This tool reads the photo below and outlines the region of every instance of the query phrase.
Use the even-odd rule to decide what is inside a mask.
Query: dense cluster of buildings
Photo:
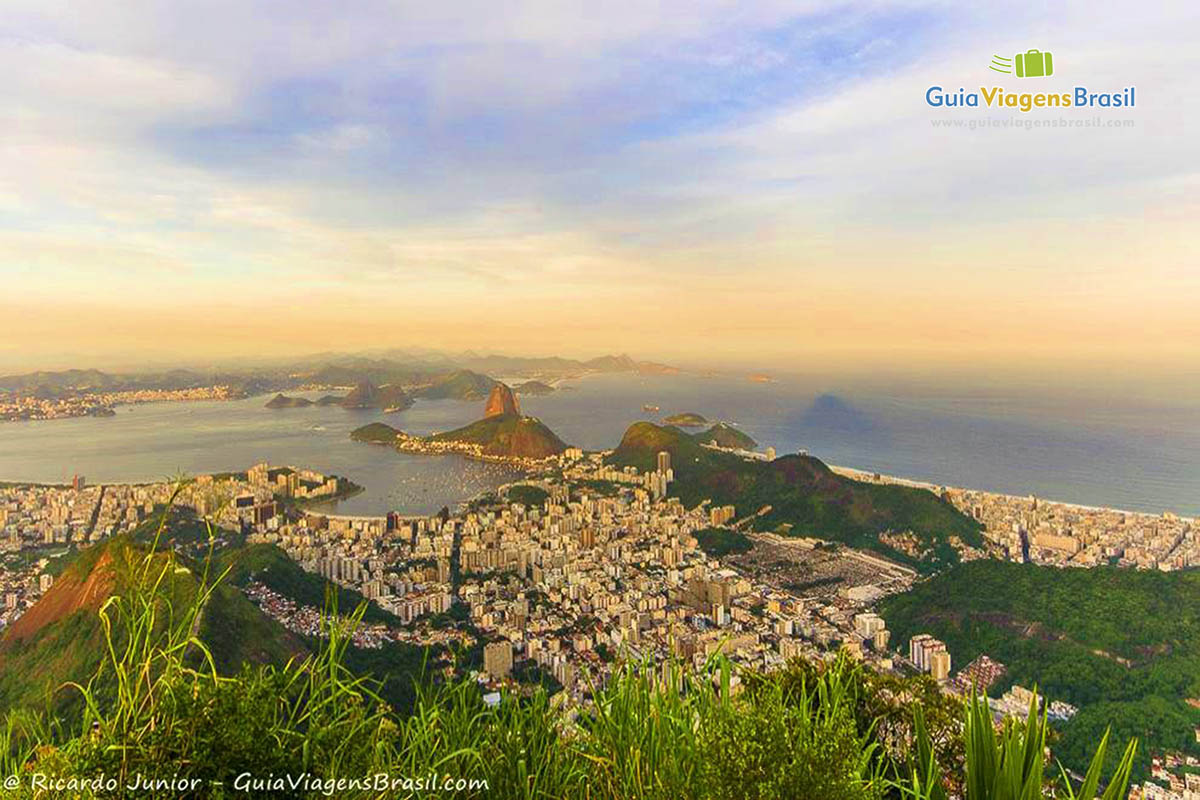
[[[337,496],[345,484],[341,479],[309,470],[258,464],[242,475],[200,476],[180,487],[173,483],[88,485],[83,476],[75,476],[71,485],[58,486],[29,484],[0,485],[0,557],[5,561],[0,573],[0,593],[6,598],[0,624],[11,622],[38,599],[53,582],[46,572],[50,559],[65,552],[68,546],[83,546],[129,531],[158,514],[168,505],[210,520],[220,528],[249,531],[277,529],[283,520],[283,503],[289,500],[325,499]]]
[[[1089,507],[1047,501],[1034,497],[1020,497],[967,490],[947,490],[947,497],[956,507],[983,523],[985,536],[1008,557],[1014,560],[1064,566],[1092,567],[1110,563],[1132,567],[1167,571],[1200,565],[1200,525],[1194,520],[1167,513],[1159,515]]]
[[[696,531],[735,519],[734,507],[688,509],[665,495],[673,474],[665,452],[651,471],[606,466],[597,455],[567,452],[558,476],[534,481],[547,497],[540,506],[506,502],[433,517],[351,517],[310,513],[253,532],[251,540],[278,544],[304,568],[361,593],[418,630],[426,620],[456,610],[485,641],[481,681],[502,683],[518,668],[535,666],[577,696],[584,689],[583,675],[602,682],[618,655],[661,663],[676,661],[698,665],[718,650],[743,664],[767,670],[794,656],[825,657],[840,645],[886,669],[892,666],[884,622],[866,608],[880,593],[845,591],[811,602],[711,558],[697,545]]]
[[[1001,680],[1007,672],[1005,665],[993,659],[986,654],[982,654],[961,669],[951,681],[951,687],[954,692],[962,696],[968,696],[973,692],[977,694],[986,694],[991,687]]]
[[[355,635],[356,645],[377,648],[390,641],[427,645],[482,641],[481,683],[494,690],[530,667],[552,677],[577,701],[591,681],[603,683],[619,657],[655,664],[701,665],[718,651],[752,670],[770,670],[792,658],[827,659],[840,649],[885,671],[902,665],[929,675],[955,694],[986,690],[1004,678],[1004,665],[982,655],[953,676],[947,644],[926,633],[913,636],[897,662],[889,629],[872,607],[881,596],[910,587],[916,572],[876,556],[846,548],[834,555],[814,540],[747,531],[758,554],[717,559],[704,553],[696,534],[709,527],[736,528],[739,508],[702,503],[690,510],[668,494],[674,475],[669,454],[660,453],[651,470],[605,465],[601,456],[571,448],[529,481],[545,502],[519,502],[501,487],[499,500],[432,516],[348,516],[309,511],[301,501],[336,497],[345,487],[340,479],[304,469],[256,464],[240,475],[202,476],[179,489],[168,483],[90,486],[80,477],[70,486],[0,486],[0,552],[10,559],[0,574],[0,625],[11,621],[52,585],[47,560],[66,546],[90,543],[137,526],[170,502],[247,534],[248,542],[276,544],[303,569],[358,592],[394,616],[393,621],[362,626]],[[1194,564],[1195,531],[1191,520],[1098,510],[962,490],[941,490],[946,498],[983,523],[990,545],[1014,558],[1079,565],[1111,561],[1161,570]],[[290,630],[306,636],[322,636],[322,609],[303,606],[255,580],[245,590],[248,598]],[[1032,701],[1031,691],[1015,685],[989,702],[997,717],[1025,715]],[[806,593],[796,589],[798,579],[812,580],[811,564],[836,562],[839,573],[828,590]],[[1046,710],[1053,719],[1068,720],[1076,709],[1052,700]],[[743,524],[757,511],[743,509]]]
[[[234,399],[243,395],[228,385],[213,386],[181,389],[144,389],[108,392],[86,392],[67,394],[60,396],[47,396],[36,393],[0,392],[0,421],[33,420],[43,420],[87,416],[112,416],[114,406],[156,402]]]
[[[1108,564],[1166,571],[1200,566],[1200,521],[1170,513],[1154,514],[1084,506],[1044,500],[1036,497],[1007,495],[967,489],[942,487],[932,484],[852,469],[837,467],[835,471],[859,480],[927,489],[940,495],[961,511],[980,522],[992,553],[1015,561],[1060,566],[1093,567]],[[887,543],[907,552],[901,533]]]
[[[920,634],[910,639],[909,648],[909,660],[919,671],[927,673],[939,682],[946,681],[949,677],[951,666],[951,657],[945,643],[929,634]]]
[[[458,455],[479,461],[505,465],[520,469],[537,470],[560,460],[560,456],[549,456],[545,458],[533,458],[488,452],[484,445],[474,442],[411,435],[397,430],[394,446],[401,452],[425,455]]]
[[[997,717],[1023,719],[1027,717],[1036,700],[1036,707],[1039,712],[1043,711],[1051,722],[1065,722],[1072,718],[1078,711],[1076,707],[1060,700],[1051,700],[1047,705],[1046,698],[1035,694],[1033,690],[1019,685],[1013,685],[999,697],[988,697],[989,706]]]
[[[1200,758],[1179,753],[1171,753],[1152,757],[1151,776],[1155,782],[1147,781],[1131,788],[1128,800],[1200,800]],[[1200,726],[1195,729],[1196,740],[1200,743]]]

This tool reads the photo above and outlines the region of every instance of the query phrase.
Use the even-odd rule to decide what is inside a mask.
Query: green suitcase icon
[[[1048,52],[1042,52],[1036,49],[1031,49],[1023,54],[1019,53],[1015,56],[1016,76],[1021,77],[1038,77],[1049,76],[1053,74],[1053,67],[1052,54]]]

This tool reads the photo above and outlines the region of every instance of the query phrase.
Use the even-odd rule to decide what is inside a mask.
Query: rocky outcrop
[[[485,408],[484,419],[496,416],[520,415],[519,405],[511,388],[502,383],[497,383],[493,388],[489,396]]]

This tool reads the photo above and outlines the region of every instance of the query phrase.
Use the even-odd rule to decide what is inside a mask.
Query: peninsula
[[[521,414],[516,396],[508,385],[497,382],[488,396],[483,418],[461,428],[424,437],[411,435],[383,423],[375,422],[356,429],[350,435],[354,441],[390,445],[403,452],[439,455],[456,454],[480,460],[507,463],[524,467],[539,466],[547,460],[563,453],[568,447],[557,435],[538,419]]]

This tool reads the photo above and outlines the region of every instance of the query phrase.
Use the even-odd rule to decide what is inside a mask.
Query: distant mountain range
[[[247,395],[290,389],[306,385],[353,386],[366,380],[376,385],[399,384],[429,398],[482,399],[495,381],[489,375],[520,376],[532,379],[551,379],[578,376],[593,372],[637,372],[651,374],[674,373],[678,369],[661,363],[635,360],[627,355],[609,355],[586,360],[551,357],[535,358],[466,354],[458,356],[422,357],[407,356],[375,358],[349,355],[326,355],[268,366],[210,369],[179,369],[130,373],[83,369],[33,372],[0,376],[0,390],[51,397],[88,392],[108,392],[153,389],[175,390],[226,384]]]
[[[431,384],[413,391],[415,396],[426,399],[483,400],[497,383],[494,379],[471,370],[463,369],[436,378]]]
[[[205,372],[182,369],[168,371],[131,374],[115,374],[92,369],[86,370],[73,369],[54,372],[41,371],[16,375],[0,376],[0,390],[49,399],[80,394],[146,390],[172,390],[193,389],[219,385],[229,385],[237,395],[249,396],[269,391],[278,380],[264,374],[221,371]]]

